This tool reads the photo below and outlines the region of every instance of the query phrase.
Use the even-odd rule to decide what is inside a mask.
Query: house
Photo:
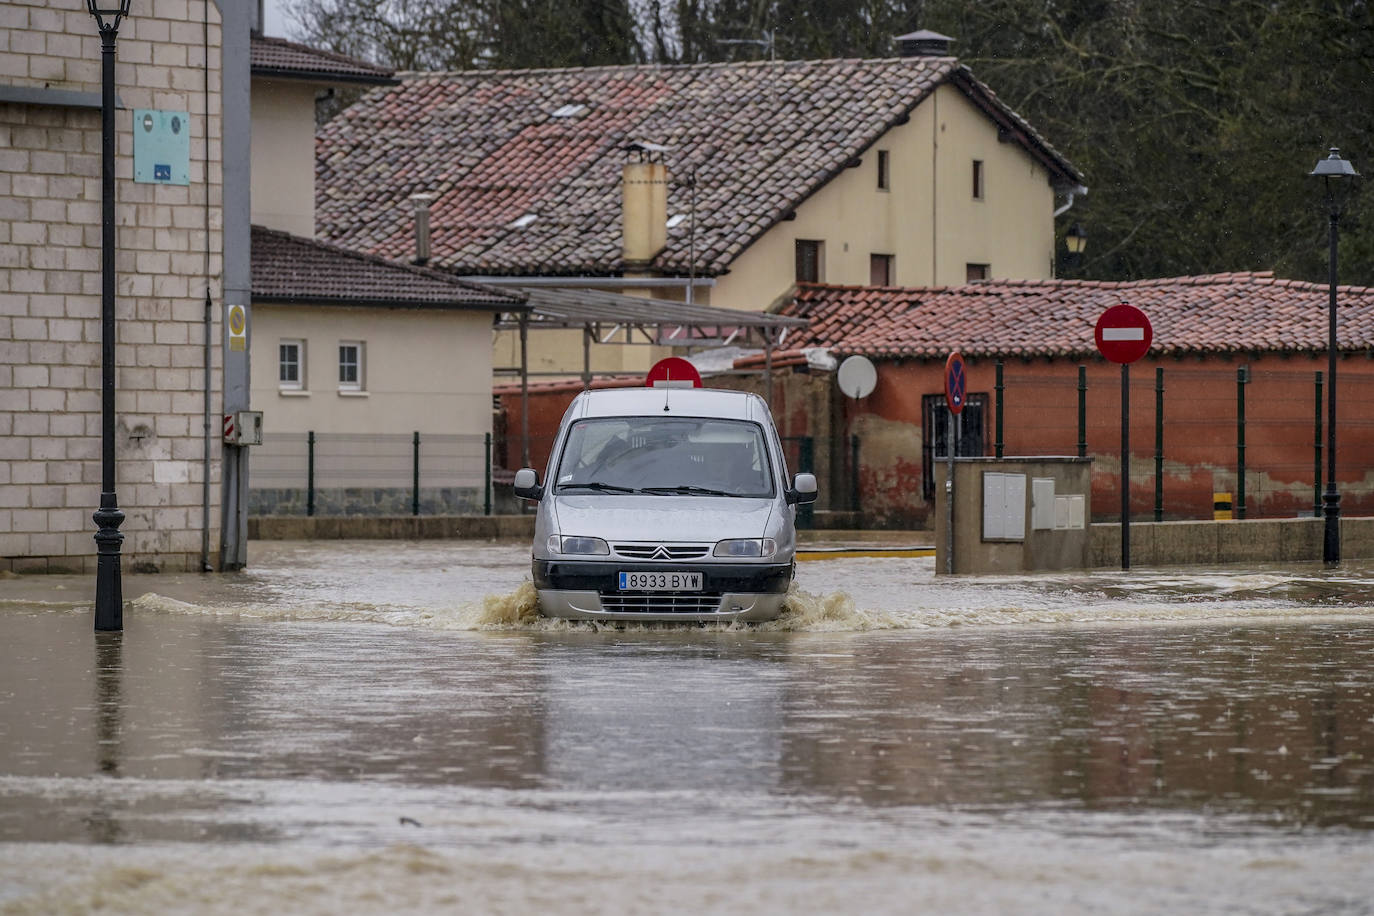
[[[125,570],[201,569],[214,565],[220,536],[220,479],[219,407],[223,385],[220,356],[225,196],[243,192],[224,184],[223,21],[216,3],[174,2],[138,5],[120,27],[116,47],[116,477]],[[101,39],[85,4],[49,2],[0,5],[0,33],[6,41],[0,72],[0,519],[0,569],[94,571],[96,559],[93,516],[102,486]],[[157,127],[170,155],[154,171],[135,125],[142,132]]]
[[[403,74],[400,85],[375,89],[320,130],[317,142],[317,233],[324,240],[393,259],[413,257],[417,197],[430,225],[429,267],[488,282],[625,291],[734,309],[766,309],[800,280],[852,284],[948,285],[982,277],[1047,278],[1054,272],[1055,212],[1085,190],[1078,170],[947,51],[947,39],[934,56],[917,54],[882,60],[836,60],[518,71]],[[538,372],[575,374],[580,347],[574,338],[550,338],[533,357]],[[655,356],[602,347],[595,368],[599,373],[641,369]],[[516,342],[509,334],[498,343],[498,361],[513,366]]]
[[[876,387],[863,399],[844,398],[830,373],[793,374],[776,394],[783,435],[817,435],[839,444],[830,471],[836,492],[848,493],[850,469],[845,448],[857,436],[859,506],[866,521],[888,524],[925,524],[933,503],[933,461],[946,453],[945,363],[956,350],[965,360],[968,381],[959,455],[1088,455],[1094,458],[1092,506],[1099,519],[1119,519],[1123,372],[1096,351],[1094,330],[1105,309],[1125,301],[1144,311],[1153,328],[1153,345],[1128,371],[1131,512],[1141,518],[1211,518],[1215,494],[1227,494],[1238,518],[1311,515],[1320,504],[1327,337],[1328,287],[1259,273],[1235,273],[1121,283],[1067,280],[990,281],[951,287],[884,288],[802,285],[781,312],[811,320],[782,362],[798,363],[809,348],[822,348],[837,359],[862,355],[876,366]],[[1374,514],[1374,288],[1342,287],[1339,292],[1337,483],[1345,514]]]
[[[245,563],[249,450],[221,441],[222,418],[249,407],[248,340],[254,336],[251,224],[312,236],[314,95],[336,85],[391,83],[390,71],[254,33],[254,4],[171,1],[135,7],[121,23],[116,44],[116,226],[115,468],[124,568],[139,571],[235,568]],[[82,6],[47,1],[0,6],[0,32],[9,40],[0,56],[0,483],[0,569],[93,571],[96,560],[91,514],[100,501],[102,469],[101,348],[101,43],[95,20]],[[481,365],[490,365],[490,330],[472,348]],[[480,320],[458,308],[452,326],[492,322],[493,308]],[[472,302],[472,290],[441,277],[461,304]],[[232,313],[248,317],[239,335],[225,319]],[[269,308],[284,296],[274,287]],[[270,341],[271,368],[279,345]]]
[[[316,98],[336,86],[386,86],[398,83],[389,70],[282,39],[255,35],[252,39],[252,222],[251,243],[253,328],[250,402],[263,416],[264,445],[256,450],[247,505],[254,514],[309,510],[327,514],[367,509],[378,512],[410,511],[413,435],[430,442],[462,442],[461,454],[445,455],[442,479],[462,486],[426,487],[428,511],[462,511],[478,507],[486,437],[491,434],[492,325],[496,316],[525,313],[524,295],[482,286],[404,261],[390,261],[314,240],[314,131]],[[308,470],[307,435],[320,436],[318,501],[306,496]],[[349,465],[361,453],[370,454],[368,468]]]

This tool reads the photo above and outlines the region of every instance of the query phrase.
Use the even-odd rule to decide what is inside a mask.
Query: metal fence
[[[491,435],[389,434],[334,434],[307,432],[265,434],[262,445],[254,448],[251,456],[249,513],[253,515],[402,515],[491,514],[493,496]]]
[[[1130,512],[1139,519],[1206,518],[1224,501],[1235,518],[1320,515],[1325,455],[1323,372],[1298,369],[1257,369],[1242,364],[1229,369],[1143,368],[1128,373]],[[1099,373],[1089,385],[1084,367],[1067,368],[1062,378],[1019,377],[1011,367],[993,393],[987,424],[987,455],[1077,455],[1093,458],[1097,488],[1119,490],[1123,406],[1120,379],[1105,380]],[[1337,437],[1337,470],[1343,505],[1352,513],[1369,514],[1374,506],[1374,415],[1369,414],[1365,378],[1339,377],[1342,410]]]

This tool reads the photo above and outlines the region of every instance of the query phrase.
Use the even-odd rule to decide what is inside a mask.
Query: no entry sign
[[[946,363],[945,378],[945,392],[948,406],[953,414],[958,415],[963,409],[966,398],[966,379],[964,363],[960,354],[956,351],[949,356]]]
[[[1102,313],[1096,325],[1095,336],[1096,345],[1100,353],[1110,361],[1122,364],[1127,364],[1138,360],[1148,351],[1152,341],[1152,326],[1142,310],[1128,304],[1121,304],[1109,308]]]
[[[654,364],[646,376],[646,387],[702,387],[702,381],[699,372],[691,362],[680,357],[667,357]]]

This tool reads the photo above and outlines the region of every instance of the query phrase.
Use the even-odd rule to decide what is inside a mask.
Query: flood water
[[[1138,570],[1012,577],[935,577],[933,559],[834,559],[802,563],[786,616],[757,627],[602,627],[536,618],[525,546],[443,542],[251,543],[249,571],[231,575],[124,576],[124,633],[92,634],[93,577],[27,576],[0,580],[0,913],[790,912],[963,913],[1374,913],[1374,565]]]

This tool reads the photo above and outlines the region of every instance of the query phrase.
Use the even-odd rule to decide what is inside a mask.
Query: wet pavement
[[[933,558],[849,556],[802,563],[787,615],[765,626],[607,628],[535,617],[526,546],[448,542],[251,542],[249,571],[231,575],[125,576],[125,632],[93,635],[89,577],[41,576],[0,579],[0,913],[561,912],[1370,913],[1374,900],[1374,565],[1141,570],[1005,577],[935,577]]]

